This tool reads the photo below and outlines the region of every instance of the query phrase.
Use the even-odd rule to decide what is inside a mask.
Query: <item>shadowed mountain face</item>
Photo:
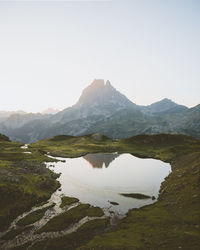
[[[82,157],[87,161],[88,161],[93,168],[102,168],[104,164],[106,168],[108,167],[110,163],[116,159],[119,155],[120,154],[114,153],[99,153],[95,154],[88,154]]]
[[[10,116],[6,119],[0,120],[0,133],[7,135],[13,140],[28,143],[42,139],[52,137],[56,135],[69,135],[78,136],[93,133],[100,133],[112,138],[123,138],[141,134],[174,133],[180,133],[193,136],[200,139],[200,105],[190,109],[182,105],[179,105],[172,101],[166,98],[160,101],[147,106],[139,106],[130,101],[129,99],[114,88],[109,81],[105,82],[101,79],[95,79],[88,87],[84,89],[77,103],[71,107],[65,109],[55,114],[19,114]]]

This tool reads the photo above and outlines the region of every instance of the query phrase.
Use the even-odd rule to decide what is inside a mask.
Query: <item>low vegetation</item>
[[[16,236],[22,233],[23,232],[33,228],[33,226],[29,226],[25,227],[21,227],[14,229],[13,229],[7,233],[1,238],[4,240],[8,240],[12,239]]]
[[[105,234],[96,237],[80,249],[194,249],[199,249],[200,245],[200,236],[199,232],[200,222],[200,210],[199,212],[200,198],[199,194],[200,186],[200,141],[194,139],[190,137],[178,135],[156,135],[154,136],[138,136],[121,141],[129,152],[147,157],[157,158],[171,163],[173,171],[162,184],[159,197],[158,202],[139,209],[134,209],[129,212],[126,218],[121,221],[116,229]]]
[[[157,202],[139,209],[134,209],[129,212],[126,218],[121,221],[116,229],[96,237],[82,247],[81,245],[81,249],[199,249],[200,245],[200,237],[199,233],[200,223],[200,213],[199,209],[200,199],[199,193],[200,187],[200,182],[199,178],[200,170],[200,141],[188,136],[180,135],[158,134],[160,135],[139,135],[131,138],[115,141],[104,137],[101,141],[95,141],[92,136],[82,137],[75,137],[68,139],[62,139],[59,143],[51,140],[53,139],[39,141],[31,146],[36,146],[48,152],[58,154],[58,150],[61,155],[72,157],[85,154],[90,152],[107,152],[130,153],[139,157],[160,159],[163,161],[171,163],[172,168],[172,172],[162,184],[159,197]]]
[[[118,143],[109,138],[105,136],[98,136],[98,134],[96,135],[88,135],[79,137],[67,136],[63,135],[53,137],[53,138],[42,140],[35,143],[31,144],[30,148],[33,150],[37,148],[39,148],[44,152],[48,153],[53,156],[68,157],[72,158],[82,156],[88,153],[109,152],[114,152],[118,146]]]
[[[32,154],[27,154],[23,152],[30,151],[21,148],[22,144],[14,142],[10,142],[6,137],[0,135],[0,195],[1,199],[0,206],[0,231],[6,228],[14,218],[16,218],[20,214],[29,209],[34,205],[38,204],[48,199],[52,193],[54,191],[58,188],[60,184],[56,179],[59,176],[48,169],[43,162],[51,160],[47,157],[37,149],[32,149]]]
[[[32,224],[39,220],[43,217],[45,213],[48,209],[53,207],[56,204],[52,204],[52,205],[45,207],[41,209],[39,209],[29,214],[21,219],[17,222],[17,225],[21,226],[25,226],[31,224]]]
[[[60,207],[62,208],[66,206],[68,206],[74,203],[76,203],[80,200],[79,199],[72,197],[63,196],[62,198],[61,196],[61,202],[62,200]]]
[[[170,163],[172,167],[172,172],[161,185],[160,194],[156,203],[137,209],[132,209],[122,221],[114,228],[104,231],[108,224],[108,220],[101,219],[88,222],[81,227],[77,232],[58,238],[37,242],[30,248],[33,249],[133,249],[190,249],[194,250],[200,248],[200,236],[199,232],[200,224],[200,212],[199,208],[200,200],[199,192],[200,188],[200,141],[188,136],[178,135],[158,134],[160,135],[139,135],[131,138],[118,140],[112,140],[104,136],[90,135],[78,137],[66,136],[58,136],[31,144],[29,148],[32,154],[23,154],[20,144],[2,140],[0,142],[1,151],[0,156],[0,174],[0,193],[2,198],[6,200],[5,204],[0,205],[1,220],[5,226],[14,217],[32,205],[47,199],[54,190],[58,188],[58,184],[53,173],[44,167],[42,162],[50,160],[44,155],[49,152],[50,155],[68,157],[77,157],[88,153],[107,152],[130,153],[136,156],[147,158],[154,158]],[[36,233],[58,231],[65,229],[70,225],[78,221],[85,216],[102,216],[103,211],[91,206],[87,204],[81,204],[76,207],[69,210],[53,218]],[[61,207],[69,205],[71,199],[63,198]],[[11,175],[18,177],[20,181],[12,181]],[[11,179],[3,180],[4,176]]]
[[[103,211],[99,207],[95,207],[91,206],[88,204],[80,204],[78,206],[60,214],[54,217],[49,221],[40,229],[39,228],[38,233],[44,232],[59,231],[63,230],[75,223],[86,216],[93,217],[99,217],[104,215]]]
[[[70,250],[75,249],[87,242],[95,236],[103,232],[108,225],[110,220],[106,219],[95,219],[90,221],[89,221],[82,225],[77,231],[72,233],[65,236],[54,239],[44,240],[46,241],[40,241],[34,244],[30,249],[33,250],[39,250],[43,249],[54,250]]]

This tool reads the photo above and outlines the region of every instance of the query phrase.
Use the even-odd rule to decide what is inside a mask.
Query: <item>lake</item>
[[[131,208],[138,208],[155,202],[158,196],[160,186],[164,179],[171,172],[171,168],[170,164],[162,162],[163,161],[152,159],[145,159],[139,158],[127,153],[122,154],[114,153],[98,153],[96,154],[88,154],[82,157],[74,158],[64,158],[56,157],[56,159],[65,160],[65,162],[47,163],[48,167],[55,172],[61,174],[58,180],[61,184],[61,189],[60,194],[64,194],[64,195],[78,198],[81,202],[107,209],[110,213],[110,211],[123,215]],[[123,196],[122,194],[128,194],[132,193],[147,195],[151,197],[146,199],[127,197]],[[152,199],[153,195],[156,199]]]

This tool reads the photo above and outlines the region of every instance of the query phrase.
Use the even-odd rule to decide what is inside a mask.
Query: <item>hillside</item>
[[[53,191],[59,187],[59,183],[55,180],[58,176],[50,171],[46,167],[43,163],[45,161],[49,161],[49,159],[38,151],[37,149],[33,150],[31,154],[25,153],[27,150],[20,147],[24,144],[12,142],[5,136],[0,134],[0,195],[1,199],[0,208],[0,231],[6,228],[11,222],[14,219],[20,214],[29,209],[34,205],[48,199]]]

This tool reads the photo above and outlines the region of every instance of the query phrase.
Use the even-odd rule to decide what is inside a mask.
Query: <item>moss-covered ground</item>
[[[14,217],[32,205],[46,199],[58,186],[54,174],[44,167],[42,163],[47,160],[45,153],[49,152],[50,155],[68,157],[77,157],[88,153],[107,152],[130,153],[139,157],[160,159],[171,164],[173,171],[165,180],[162,184],[159,197],[157,202],[139,209],[130,210],[127,216],[118,224],[116,228],[105,231],[108,222],[102,219],[91,221],[83,225],[77,232],[58,238],[43,241],[35,243],[31,249],[130,249],[190,249],[195,250],[200,248],[200,171],[200,141],[187,136],[161,134],[159,135],[140,135],[127,139],[123,139],[115,141],[103,136],[98,137],[91,135],[78,137],[64,136],[57,136],[53,138],[40,141],[30,145],[29,150],[33,154],[23,154],[20,144],[7,141],[1,139],[0,144],[1,151],[0,158],[0,194],[6,202],[0,205],[1,220],[4,226]],[[40,231],[53,231],[65,229],[69,225],[74,223],[88,214],[86,211],[89,205],[82,204],[77,207],[51,219]],[[90,211],[90,216],[96,216],[96,211]]]
[[[99,141],[95,141],[92,136],[82,137],[73,137],[67,138],[63,137],[40,141],[34,144],[33,147],[38,147],[45,151],[55,155],[59,155],[73,157],[93,152],[109,152],[130,153],[136,156],[159,159],[171,163],[173,171],[162,184],[159,197],[158,202],[139,209],[134,209],[129,212],[126,218],[121,221],[116,229],[95,237],[91,241],[84,245],[80,246],[81,249],[200,249],[200,233],[199,235],[200,224],[200,141],[187,136],[177,135],[160,134],[158,135],[141,135],[126,139],[115,141],[105,138]]]
[[[87,242],[95,236],[93,235],[97,235],[103,232],[108,225],[110,220],[106,219],[95,219],[90,221],[89,221],[84,224],[75,232],[58,238],[42,241],[40,241],[34,244],[30,249],[33,250],[39,250],[43,249],[54,250],[72,250],[77,248]]]
[[[79,201],[80,200],[74,197],[70,197],[64,196],[62,197],[61,198],[61,203],[60,207],[62,208],[66,206],[68,206]]]
[[[97,138],[92,136],[94,135],[89,135],[78,137],[76,137],[63,135],[61,136],[56,136],[52,138],[39,141],[30,145],[31,150],[38,149],[38,148],[44,152],[48,153],[53,156],[70,157],[70,158],[77,157],[84,155],[91,152],[91,153],[106,152],[111,152],[115,151],[118,146],[118,143],[104,136],[102,136],[102,138],[95,139]]]
[[[7,233],[1,238],[4,240],[8,240],[12,239],[16,236],[22,233],[23,232],[33,228],[33,226],[29,226],[25,227],[20,227],[16,229],[13,229]]]
[[[54,191],[58,188],[60,184],[56,179],[59,176],[48,169],[43,162],[53,160],[47,157],[37,149],[32,149],[32,154],[27,154],[23,152],[29,151],[29,149],[26,150],[21,148],[22,144],[14,142],[9,141],[8,138],[0,137],[0,195],[1,199],[0,206],[0,231],[6,228],[13,219],[23,212],[29,209],[34,205],[48,199],[53,191]]]
[[[17,225],[21,226],[25,226],[31,224],[32,224],[41,219],[44,215],[47,210],[55,205],[56,204],[52,204],[52,205],[37,210],[32,212],[18,221],[17,224]]]
[[[44,232],[59,231],[63,230],[75,223],[77,222],[86,216],[93,217],[99,217],[104,215],[103,211],[99,207],[95,207],[91,206],[88,204],[81,204],[76,207],[73,208],[68,211],[62,213],[54,217],[49,221],[40,229],[39,228],[38,233]]]

